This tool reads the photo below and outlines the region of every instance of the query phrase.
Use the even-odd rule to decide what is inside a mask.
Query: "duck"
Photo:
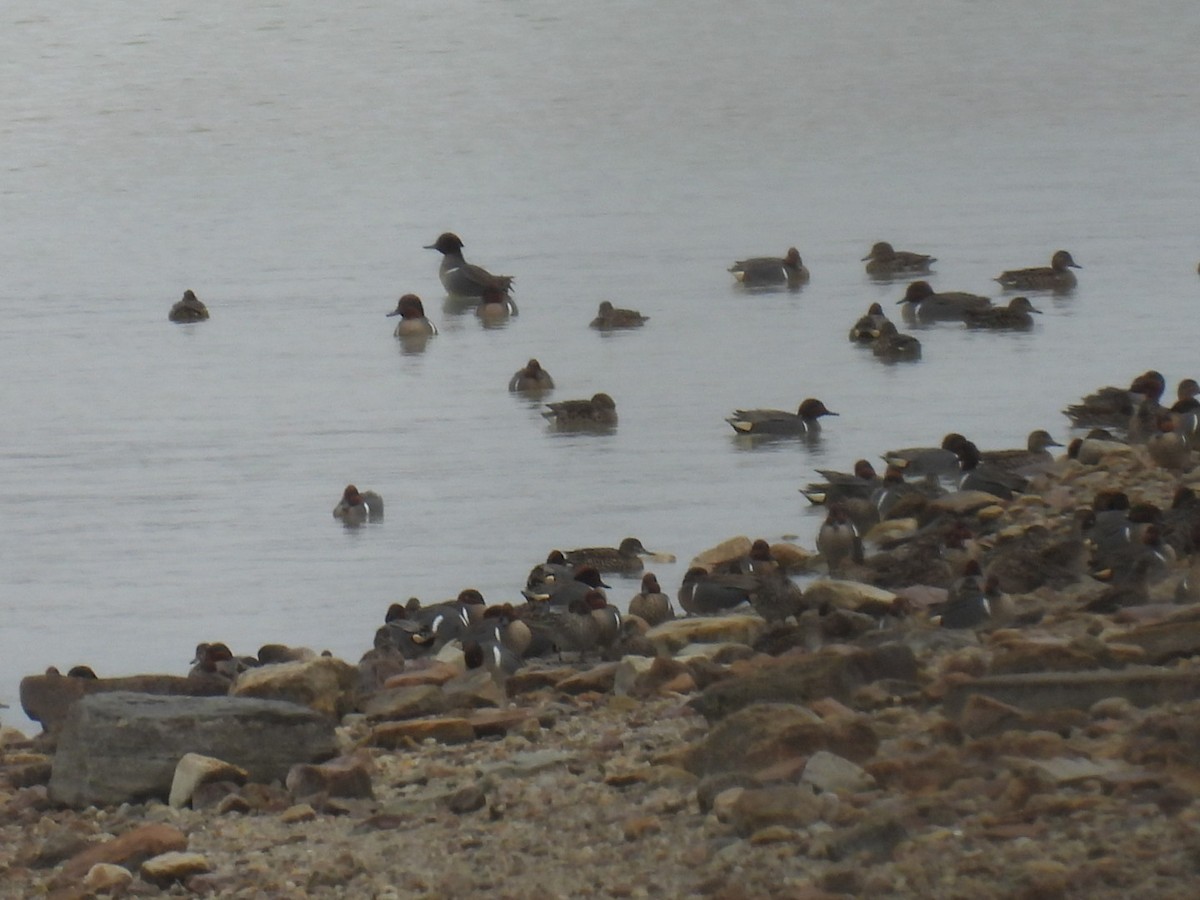
[[[944,436],[939,447],[910,447],[885,452],[882,457],[889,466],[894,466],[899,469],[907,476],[918,476],[933,475],[939,477],[949,477],[957,475],[960,470],[959,460],[954,448],[966,440],[960,433],[952,432]]]
[[[459,638],[482,619],[486,604],[482,594],[473,587],[461,591],[455,599],[424,606],[415,598],[410,599],[407,605],[391,604],[385,618],[385,624],[397,630],[397,638],[395,642],[401,651],[406,651],[403,642],[406,638],[416,649],[417,654],[423,650],[434,654],[448,643]]]
[[[531,358],[524,367],[516,371],[510,379],[508,385],[508,391],[516,393],[525,393],[538,394],[553,390],[555,386],[554,381],[549,372],[544,369],[536,358]]]
[[[568,580],[574,577],[575,568],[567,563],[565,556],[561,550],[555,549],[549,552],[545,562],[534,565],[526,579],[526,589],[533,591],[537,591],[545,586],[556,582]]]
[[[863,563],[863,548],[861,535],[845,507],[838,502],[829,507],[828,513],[817,534],[816,546],[832,575],[843,571],[847,563]]]
[[[1058,250],[1052,255],[1049,267],[1037,267],[1005,271],[995,278],[1006,290],[1037,290],[1066,291],[1076,287],[1077,280],[1071,269],[1083,268],[1075,263],[1070,253],[1065,250]]]
[[[427,337],[438,334],[438,329],[426,316],[422,301],[416,294],[409,293],[401,296],[394,311],[386,314],[387,317],[401,316],[400,320],[395,327],[394,336],[398,338],[421,337]]]
[[[568,400],[547,404],[548,409],[542,413],[556,429],[563,430],[600,430],[611,429],[617,425],[618,419],[615,402],[609,394],[601,392],[586,400]]]
[[[749,601],[758,583],[758,578],[752,574],[729,573],[711,574],[704,567],[691,567],[685,574],[677,595],[681,608],[690,615],[715,615]]]
[[[628,607],[629,614],[640,618],[652,627],[675,618],[675,611],[668,596],[662,591],[655,574],[647,572],[643,574],[639,593],[632,598]]]
[[[916,480],[909,481],[904,478],[906,470],[889,463],[879,486],[873,491],[869,501],[870,508],[874,511],[874,520],[879,521],[916,515],[925,509],[929,502],[945,493],[936,475],[929,473]],[[861,530],[873,523],[870,518],[864,518],[856,515],[856,506],[852,501],[847,503],[847,507]]]
[[[597,315],[590,323],[591,328],[603,331],[641,327],[650,318],[635,310],[616,307],[608,300],[600,302]]]
[[[1028,297],[1022,295],[1012,298],[1006,306],[994,306],[978,309],[964,309],[962,315],[966,328],[977,329],[1008,330],[1030,330],[1033,326],[1032,314],[1042,314],[1041,310],[1034,308]]]
[[[188,289],[184,293],[181,299],[172,306],[168,315],[169,321],[179,323],[195,322],[208,320],[210,316],[205,304],[198,299],[192,290]]]
[[[799,406],[796,413],[773,409],[736,410],[726,421],[740,434],[759,435],[814,435],[820,432],[819,418],[826,416],[838,416],[839,413],[829,410],[821,400],[807,397]]]
[[[871,347],[873,355],[888,362],[907,361],[915,361],[920,359],[922,354],[921,343],[915,336],[899,332],[894,323],[886,320],[881,327],[877,338],[871,343]]]
[[[596,648],[601,636],[601,624],[593,614],[593,604],[600,606],[606,603],[601,594],[598,599],[589,592],[575,597],[565,606],[537,604],[525,614],[524,619],[532,634],[529,655],[545,655],[552,652],[560,654],[567,652],[586,653]]]
[[[202,678],[206,680],[219,679],[231,684],[243,671],[258,665],[258,661],[250,658],[235,657],[226,643],[220,642],[201,642],[196,647],[188,677],[194,679]]]
[[[992,600],[996,593],[995,584],[984,579],[978,560],[968,560],[964,567],[963,574],[949,586],[947,601],[941,607],[938,623],[943,628],[963,629],[976,628],[987,623],[995,613]]]
[[[668,554],[658,554],[645,548],[640,540],[634,537],[627,537],[620,542],[619,547],[596,547],[580,548],[567,551],[563,554],[567,564],[576,567],[592,567],[602,573],[635,574],[644,569],[643,556],[653,557],[662,562],[670,562],[674,559]]]
[[[990,298],[965,292],[934,292],[928,281],[918,280],[909,284],[903,298],[896,303],[903,306],[902,313],[906,320],[924,324],[940,321],[962,321],[965,311],[986,309],[992,306]]]
[[[861,261],[866,263],[865,271],[874,278],[886,278],[898,275],[929,273],[931,264],[937,260],[933,256],[907,251],[896,251],[889,242],[879,241],[874,244],[867,256],[863,257]]]
[[[769,257],[755,257],[737,261],[727,270],[734,275],[736,281],[745,287],[759,287],[785,285],[790,289],[796,289],[809,281],[810,275],[808,269],[804,266],[797,248],[790,247],[783,258]]]
[[[1133,379],[1128,389],[1111,386],[1101,388],[1083,398],[1080,403],[1069,406],[1063,411],[1075,427],[1096,427],[1126,429],[1138,405],[1148,400],[1157,405],[1166,389],[1165,377],[1157,370],[1148,370]]]
[[[508,294],[493,286],[488,285],[482,289],[479,303],[475,311],[477,316],[485,327],[501,327],[512,316],[518,315],[518,309]]]
[[[349,484],[345,489],[342,497],[333,510],[333,517],[340,520],[347,526],[357,526],[365,523],[383,521],[384,506],[381,496],[373,491],[360,492],[354,484]]]
[[[874,302],[869,307],[866,313],[858,319],[849,331],[849,340],[853,343],[864,345],[870,345],[879,335],[883,324],[889,321],[882,308],[880,303]]]
[[[1028,480],[1019,474],[1005,470],[995,465],[983,462],[980,452],[974,442],[966,441],[955,449],[960,461],[961,477],[957,485],[960,491],[980,491],[991,494],[1001,499],[1010,500],[1014,493],[1022,493],[1027,490]]]
[[[531,602],[544,602],[557,606],[567,606],[574,599],[585,597],[590,590],[610,589],[611,585],[604,582],[598,569],[592,566],[584,565],[574,569],[571,577],[542,582],[533,588],[527,586],[521,593]]]
[[[1183,378],[1177,386],[1176,399],[1169,409],[1173,413],[1193,413],[1200,412],[1200,383],[1191,378]]]
[[[485,288],[494,288],[505,294],[509,293],[512,289],[513,276],[503,275],[494,275],[482,267],[467,263],[462,255],[463,241],[453,232],[446,232],[441,234],[432,245],[425,245],[424,249],[433,249],[444,255],[439,270],[439,278],[447,293],[453,296],[469,298],[481,298]]]
[[[1028,434],[1025,449],[1005,449],[980,452],[980,461],[1008,471],[1021,473],[1054,462],[1054,457],[1048,448],[1064,446],[1044,429],[1035,429]]]
[[[816,470],[825,480],[821,482],[811,482],[801,491],[809,501],[815,505],[832,503],[849,499],[868,499],[881,482],[873,465],[867,459],[858,459],[854,465],[853,472],[848,473],[825,469]]]

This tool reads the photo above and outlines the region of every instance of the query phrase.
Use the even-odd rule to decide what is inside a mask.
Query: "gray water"
[[[821,516],[796,492],[816,471],[960,430],[985,448],[1019,445],[1034,426],[1068,437],[1061,408],[1091,390],[1156,366],[1172,381],[1194,375],[1200,88],[1200,8],[1193,3],[1054,5],[1031,2],[700,3],[416,2],[102,2],[55,13],[26,0],[0,7],[0,178],[5,226],[0,241],[0,399],[0,694],[5,722],[27,725],[16,703],[20,676],[86,661],[104,677],[149,670],[184,673],[198,640],[225,640],[244,653],[269,640],[313,646],[356,660],[392,600],[441,600],[474,585],[492,602],[516,599],[528,569],[551,549],[614,543],[631,534],[680,561],[655,568],[672,593],[692,555],[733,534],[812,541]],[[1005,268],[1043,264],[1063,246],[1084,266],[1073,295],[1034,297],[1044,314],[1030,334],[975,334],[949,324],[921,331],[923,361],[888,367],[846,342],[846,330],[870,302],[898,300],[904,285],[869,282],[858,259],[879,239],[937,256],[935,287],[997,295],[993,277]],[[429,244],[444,229],[461,234],[469,260],[515,276],[521,315],[497,330],[445,303]],[[612,436],[550,434],[536,404],[506,393],[507,377],[535,355],[559,382],[552,400],[612,393],[621,422]],[[838,411],[816,445],[741,443],[723,420],[735,407],[794,407],[811,395]],[[724,269],[738,257],[782,252],[797,245],[814,277],[800,293],[743,294]],[[402,292],[417,292],[442,332],[419,353],[400,347],[385,316]],[[385,496],[385,523],[347,532],[329,514],[349,481]],[[641,331],[604,337],[586,327],[603,298],[652,317]],[[188,287],[210,306],[211,322],[172,326],[165,313]],[[636,581],[616,580],[611,595],[620,606],[637,591]]]

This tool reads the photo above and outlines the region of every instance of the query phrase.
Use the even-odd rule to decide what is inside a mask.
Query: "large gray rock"
[[[310,709],[288,702],[227,697],[173,697],[123,692],[86,696],[74,704],[62,727],[49,785],[50,797],[57,803],[78,807],[168,797],[177,763],[188,752],[216,757],[246,769],[252,782],[283,780],[293,764],[325,760],[336,755],[335,721]]]

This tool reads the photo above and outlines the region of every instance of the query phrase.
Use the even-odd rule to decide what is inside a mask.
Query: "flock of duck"
[[[1189,488],[1180,487],[1169,510],[1133,502],[1119,490],[1099,491],[1087,508],[1007,541],[981,533],[981,522],[938,500],[953,492],[974,492],[995,503],[1040,488],[1065,466],[1096,463],[1108,453],[1142,443],[1157,464],[1177,472],[1190,466],[1190,452],[1200,433],[1200,386],[1189,378],[1180,383],[1174,404],[1164,406],[1165,378],[1153,370],[1135,378],[1128,388],[1105,387],[1064,411],[1075,427],[1092,429],[1057,459],[1050,450],[1062,446],[1043,428],[1031,432],[1024,448],[983,452],[963,434],[947,434],[939,446],[887,450],[883,475],[867,460],[857,460],[852,472],[818,470],[824,480],[802,490],[809,501],[827,508],[816,542],[819,562],[832,574],[895,590],[918,584],[944,591],[944,599],[930,608],[933,622],[949,628],[974,628],[998,614],[1005,594],[1062,586],[1090,575],[1111,585],[1088,609],[1104,612],[1147,601],[1149,584],[1200,546],[1200,502]],[[628,652],[648,629],[676,616],[676,608],[652,572],[643,572],[645,558],[674,562],[669,554],[653,554],[632,536],[616,547],[553,551],[530,571],[523,593],[526,602],[488,605],[478,590],[464,589],[455,599],[424,606],[415,598],[391,605],[361,666],[366,687],[376,687],[408,661],[439,655],[449,646],[472,668],[484,667],[500,682],[533,656]],[[828,615],[830,609],[814,606],[791,576],[812,563],[792,547],[759,539],[743,552],[688,569],[674,598],[685,615],[714,615],[748,603],[768,621]],[[1003,307],[980,295],[934,291],[926,280],[914,280],[899,301],[905,322],[921,325],[952,321],[973,329],[1028,329],[1038,311],[1023,292]],[[439,277],[448,295],[474,303],[485,323],[518,314],[511,297],[513,279],[465,262],[461,238],[447,231],[428,247],[442,254]],[[823,417],[839,415],[816,398],[806,398],[795,412],[769,409],[738,410],[726,420],[738,434],[799,436],[817,433]],[[889,361],[920,358],[920,342],[897,328],[877,302],[850,328],[849,339]],[[728,270],[743,287],[798,289],[811,277],[795,247],[782,256],[737,260]],[[1070,291],[1076,284],[1072,255],[1059,249],[1048,266],[1005,271],[995,279],[1007,292]],[[557,427],[590,429],[616,426],[616,405],[608,393],[548,404],[544,415]],[[296,656],[271,644],[256,657],[235,657],[223,643],[198,646],[193,674],[233,678],[242,669]],[[929,274],[935,258],[878,242],[862,260],[871,278],[888,280]],[[348,485],[332,514],[348,527],[382,520],[384,504],[379,494]],[[425,339],[438,333],[416,294],[404,294],[390,316],[399,317],[395,337]],[[509,381],[508,390],[539,395],[554,388],[554,379],[532,358]],[[640,327],[648,317],[605,301],[590,326],[602,330]],[[625,616],[609,601],[604,576],[611,573],[642,578]],[[171,312],[172,321],[202,321],[209,313],[190,290]],[[881,624],[843,621],[836,627],[865,628]],[[1176,589],[1180,596],[1198,590],[1182,579]],[[876,613],[877,618],[904,614],[895,607]],[[897,522],[916,523],[915,527],[889,528]],[[865,554],[866,537],[878,552]]]

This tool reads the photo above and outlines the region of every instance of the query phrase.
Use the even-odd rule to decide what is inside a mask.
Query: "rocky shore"
[[[720,616],[681,618],[636,633],[610,659],[533,660],[503,682],[445,659],[415,662],[368,695],[357,688],[357,667],[327,658],[290,662],[219,697],[147,695],[138,681],[85,690],[66,675],[36,676],[21,687],[48,731],[36,738],[0,731],[0,897],[201,896],[246,898],[887,897],[1192,897],[1200,868],[1200,612],[1189,576],[1191,549],[1166,550],[1154,575],[1114,553],[1100,569],[1079,515],[1108,492],[1125,491],[1133,510],[1157,509],[1160,532],[1169,532],[1180,489],[1200,482],[1189,465],[1165,467],[1143,446],[1112,444],[1085,462],[1064,459],[1044,468],[1016,500],[963,491],[930,501],[868,534],[868,557],[808,583],[799,614],[772,623],[745,607]],[[947,521],[967,530],[936,556],[960,571],[973,560],[988,581],[989,614],[972,627],[950,628],[940,621],[955,571],[886,586],[900,554]],[[174,740],[229,719],[231,701],[248,716],[234,743],[224,731],[185,759]],[[821,570],[822,561],[798,548],[774,547],[793,572]]]

